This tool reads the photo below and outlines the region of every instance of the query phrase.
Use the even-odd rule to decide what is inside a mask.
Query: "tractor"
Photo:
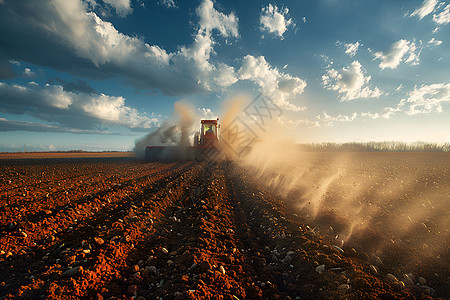
[[[220,128],[219,119],[214,120],[201,120],[201,127],[200,131],[196,132],[194,136],[193,146],[146,146],[145,159],[151,161],[164,161],[187,160],[203,160],[208,159],[215,160],[220,152],[218,148],[219,143],[218,130]]]

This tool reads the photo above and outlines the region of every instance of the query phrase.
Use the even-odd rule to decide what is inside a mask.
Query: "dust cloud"
[[[239,139],[235,139],[234,135],[227,133],[231,130],[233,132],[236,118],[240,116],[244,107],[249,102],[249,98],[244,95],[239,95],[232,98],[227,99],[223,102],[221,118],[220,123],[220,128],[219,132],[220,142],[218,146],[220,150],[224,157],[228,160],[234,161],[238,158],[237,151],[234,151],[239,148]]]
[[[398,276],[421,269],[434,270],[427,273],[429,277],[447,275],[450,259],[450,219],[448,215],[450,211],[450,178],[449,157],[447,153],[425,152],[360,152],[340,151],[305,152],[292,139],[299,133],[291,131],[281,120],[274,119],[267,122],[264,130],[258,131],[251,118],[246,118],[240,111],[248,99],[232,99],[229,105],[229,118],[224,118],[221,127],[226,127],[236,116],[240,116],[257,133],[257,137],[245,155],[230,155],[235,162],[252,174],[257,184],[267,187],[274,191],[295,208],[294,214],[305,218],[310,225],[311,231],[320,236],[325,237],[342,250],[367,260],[379,270],[394,272]],[[236,150],[236,140],[234,144],[221,135],[221,146],[225,140]]]
[[[183,147],[187,147],[192,146],[190,142],[193,129],[196,118],[188,104],[179,101],[174,104],[174,109],[178,116],[180,116],[180,120],[177,126],[180,132],[180,139],[178,145]]]
[[[145,156],[145,150],[147,146],[168,146],[168,153],[162,153],[165,158],[172,156],[183,158],[187,158],[188,152],[187,148],[190,146],[190,138],[194,129],[195,120],[198,118],[193,112],[192,108],[185,102],[179,101],[174,104],[174,113],[168,120],[164,121],[160,127],[155,131],[137,140],[133,149],[133,151],[138,158],[143,159]]]
[[[448,273],[450,258],[450,219],[448,215],[450,211],[450,177],[449,158],[447,153],[379,152],[341,152],[337,151],[311,152],[302,151],[292,137],[298,135],[276,118],[272,119],[262,130],[254,124],[255,120],[241,112],[250,100],[244,95],[229,99],[222,110],[219,135],[220,139],[220,148],[228,160],[232,160],[252,174],[256,182],[274,191],[296,209],[293,213],[306,219],[312,232],[327,239],[344,251],[370,261],[378,270],[395,273],[398,277],[420,269],[433,270],[422,276],[436,277]],[[200,118],[192,114],[191,110],[184,104],[175,104],[176,116],[168,120],[156,131],[136,142],[135,152],[143,154],[146,145],[190,145],[190,138]],[[227,131],[234,126],[237,119],[254,129],[257,137],[246,151],[242,151],[242,141],[248,139],[249,132],[244,132],[244,139],[236,139]]]
[[[259,138],[248,155],[239,160],[240,165],[253,174],[257,182],[271,188],[297,209],[296,214],[303,217],[311,224],[311,231],[321,236],[327,237],[334,245],[368,260],[378,268],[391,272],[397,269],[398,276],[412,272],[427,266],[435,269],[427,276],[438,276],[449,266],[450,252],[450,219],[448,215],[450,208],[449,162],[447,153],[369,152],[305,152],[289,138],[289,129],[273,122]]]

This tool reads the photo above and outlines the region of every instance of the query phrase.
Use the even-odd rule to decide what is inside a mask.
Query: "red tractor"
[[[197,149],[212,148],[210,147],[216,148],[218,143],[218,129],[220,126],[218,123],[218,117],[217,120],[201,120],[201,128],[200,132],[196,132],[194,136],[194,142],[193,147]]]
[[[147,146],[145,153],[145,160],[156,161],[163,160],[161,161],[186,160],[203,160],[207,158],[214,160],[218,153],[218,145],[219,141],[218,136],[218,130],[221,126],[218,123],[219,117],[215,120],[201,120],[201,127],[200,131],[195,133],[194,137],[193,146],[188,147],[176,146]]]

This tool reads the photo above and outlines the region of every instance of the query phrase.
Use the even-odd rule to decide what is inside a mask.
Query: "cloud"
[[[410,16],[418,16],[420,20],[422,19],[433,12],[438,2],[438,0],[425,0],[420,7],[416,8]]]
[[[102,0],[106,3],[115,9],[117,14],[122,17],[124,17],[132,12],[133,10],[131,6],[131,1],[129,0]]]
[[[334,69],[328,69],[326,74],[322,76],[322,83],[326,89],[338,91],[339,94],[344,94],[340,97],[341,101],[347,101],[362,98],[377,98],[384,93],[376,87],[372,91],[368,86],[371,76],[365,76],[361,65],[358,61],[354,61],[349,66],[338,71]]]
[[[442,104],[446,103],[450,103],[450,83],[439,83],[437,84],[423,85],[419,87],[415,86],[414,90],[408,93],[408,98],[400,100],[396,107],[385,107],[380,113],[364,112],[359,114],[363,117],[368,117],[373,119],[377,119],[381,118],[388,119],[393,115],[403,112],[409,115],[424,114],[435,112],[441,113],[443,110]]]
[[[450,21],[450,4],[445,6],[445,2],[440,2],[438,5],[438,0],[425,0],[422,5],[415,10],[410,16],[418,16],[420,20],[434,12],[432,20],[438,25],[447,25]],[[440,28],[438,27],[432,32],[436,32]]]
[[[374,52],[375,59],[381,59],[379,66],[382,69],[390,68],[393,69],[397,68],[399,64],[403,61],[406,63],[410,63],[413,65],[419,64],[420,58],[419,58],[421,50],[422,49],[418,48],[414,42],[402,39],[392,44],[387,52]]]
[[[352,122],[359,117],[367,117],[373,119],[388,119],[392,116],[396,115],[399,113],[403,112],[409,115],[422,114],[437,112],[439,113],[443,111],[442,104],[445,103],[450,103],[450,83],[441,83],[439,84],[423,85],[420,87],[415,87],[413,91],[408,94],[409,97],[400,101],[396,107],[385,107],[379,112],[374,113],[370,112],[364,112],[358,113],[354,112],[351,116],[343,115],[331,116],[324,112],[316,117],[319,122],[324,123],[328,126],[333,126],[335,122],[341,123]]]
[[[433,16],[433,20],[436,24],[443,25],[450,23],[450,4],[444,8],[444,10],[437,14],[434,14]]]
[[[21,63],[15,60],[9,60],[9,64],[10,63],[14,65],[19,66],[21,65]]]
[[[307,84],[305,81],[297,77],[282,73],[276,68],[270,66],[263,56],[255,57],[251,55],[248,55],[243,58],[241,67],[238,71],[239,79],[244,80],[250,80],[259,86],[262,93],[270,98],[279,106],[285,109],[293,111],[302,111],[307,108],[294,105],[290,101],[295,100],[296,96],[302,94]]]
[[[92,11],[88,11],[88,5],[81,1],[50,0],[45,2],[35,0],[25,1],[5,0],[5,4],[0,6],[0,41],[4,55],[0,55],[0,66],[9,60],[24,61],[53,68],[60,71],[66,71],[78,76],[102,79],[118,76],[141,90],[160,91],[165,95],[179,96],[190,95],[227,86],[235,82],[233,67],[219,62],[214,63],[210,60],[214,44],[213,33],[225,37],[238,37],[238,18],[232,13],[227,15],[215,10],[211,0],[203,0],[196,11],[200,18],[197,32],[191,45],[181,46],[175,52],[168,52],[159,46],[146,43],[143,39],[126,35],[120,32],[109,22],[104,21]],[[12,75],[5,70],[5,76]],[[27,41],[26,47],[22,41]]]
[[[215,88],[227,87],[233,84],[238,80],[235,76],[234,68],[223,63],[214,64],[210,63],[210,58],[213,51],[214,40],[212,38],[212,31],[218,31],[222,37],[238,37],[238,18],[232,13],[226,15],[215,10],[211,0],[204,0],[196,10],[200,20],[199,24],[200,28],[195,36],[193,45],[189,47],[182,46],[179,52],[173,56],[173,62],[177,65],[189,67],[189,63],[194,65],[190,67],[197,75],[197,83],[200,83],[204,90],[211,90]]]
[[[5,118],[0,118],[0,131],[20,131],[43,132],[68,133],[79,134],[94,134],[109,135],[114,133],[103,130],[87,130],[71,128],[58,125],[48,124],[44,124],[35,122],[23,121],[9,120]]]
[[[300,119],[292,120],[287,118],[283,116],[282,115],[279,119],[281,123],[282,124],[286,126],[298,128],[296,127],[320,127],[320,125],[319,121],[313,121],[306,119]]]
[[[321,113],[323,114],[317,116],[316,118],[320,121],[328,124],[326,125],[329,126],[333,126],[334,124],[334,122],[343,123],[348,122],[352,122],[356,119],[358,115],[356,112],[354,113],[350,116],[340,114],[337,116],[332,117],[325,112]]]
[[[25,68],[23,74],[23,76],[28,78],[32,78],[36,76],[36,73],[34,72],[29,68]]]
[[[178,96],[187,96],[208,91],[225,89],[240,80],[250,80],[258,85],[264,92],[286,108],[299,111],[306,108],[293,105],[288,102],[302,93],[306,83],[300,78],[282,73],[268,64],[263,57],[256,59],[252,55],[236,61],[242,62],[240,73],[235,71],[235,67],[219,61],[214,55],[214,46],[220,42],[220,38],[239,38],[238,17],[232,12],[226,14],[215,9],[213,1],[203,0],[196,10],[199,20],[191,45],[180,45],[176,51],[169,52],[157,45],[149,44],[141,38],[126,35],[120,32],[109,22],[104,21],[94,12],[88,9],[96,4],[94,0],[87,4],[79,0],[17,1],[5,0],[5,5],[0,5],[0,43],[5,54],[4,59],[8,65],[10,60],[23,61],[52,68],[95,80],[117,77],[124,80],[139,90],[155,92],[160,90],[163,95]],[[84,82],[79,81],[72,83],[59,82],[64,86],[64,92],[97,94]],[[249,75],[252,59],[256,61],[254,66],[266,73]],[[0,67],[3,58],[0,54]],[[22,41],[27,41],[26,47]],[[283,10],[286,15],[288,9]]]
[[[443,112],[442,103],[450,103],[450,83],[437,83],[439,84],[423,85],[419,87],[416,86],[413,91],[410,92],[407,99],[404,99],[400,102],[399,107],[404,106],[408,106],[406,112],[408,115],[422,114],[434,112]]]
[[[270,33],[272,33],[283,39],[283,35],[287,30],[289,26],[296,26],[292,19],[288,19],[289,10],[287,7],[280,9],[275,5],[270,4],[266,7],[263,7],[261,12],[260,19],[260,26],[261,24],[260,30],[263,31],[267,30]],[[304,18],[304,23],[306,20]]]
[[[84,130],[97,130],[106,126],[117,126],[129,128],[138,131],[146,130],[158,124],[158,119],[140,113],[135,109],[125,105],[125,99],[121,97],[110,96],[103,94],[87,94],[65,91],[63,87],[58,85],[46,85],[42,87],[34,85],[30,85],[26,87],[16,84],[10,85],[0,82],[0,111],[4,113],[17,114],[27,114],[47,122],[56,123],[65,127]]]
[[[177,5],[175,1],[173,0],[161,0],[159,3],[164,6],[168,8],[177,8]]]
[[[326,126],[330,127],[335,125],[335,123],[350,123],[356,120],[359,116],[359,114],[355,112],[350,115],[344,115],[340,114],[336,116],[329,115],[325,110],[322,114],[317,115],[313,121],[306,119],[290,120],[284,117],[281,118],[282,123],[288,126],[298,127],[302,126],[303,127],[317,127]]]
[[[431,38],[429,42],[428,40],[428,44],[436,46],[438,46],[442,44],[442,41],[438,40],[436,40],[433,36],[432,40]]]
[[[358,42],[354,42],[356,43],[349,43],[344,45],[346,50],[345,49],[345,53],[349,55],[351,57],[355,56],[358,49],[361,44]]]
[[[363,117],[368,117],[374,119],[384,118],[385,119],[389,119],[392,115],[396,115],[397,113],[402,111],[401,108],[401,106],[396,107],[398,108],[386,107],[379,113],[365,112],[360,113],[360,116]]]
[[[231,36],[238,37],[238,19],[232,11],[228,16],[214,9],[214,3],[210,0],[204,0],[197,9],[197,13],[200,18],[200,26],[201,30],[204,30],[207,34],[216,29],[220,32],[222,36],[227,37]]]
[[[197,115],[199,115],[201,120],[210,119],[215,119],[217,118],[217,114],[213,112],[210,108],[201,108],[197,109]],[[198,120],[198,125],[200,122],[200,120]]]

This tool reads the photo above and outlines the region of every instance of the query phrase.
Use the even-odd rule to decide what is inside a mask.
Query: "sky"
[[[243,93],[251,98],[262,94],[276,104],[282,113],[279,119],[294,140],[298,143],[391,141],[444,143],[450,140],[450,1],[428,0],[365,0],[267,1],[202,0],[196,1],[159,0],[0,0],[0,151],[33,151],[62,150],[127,151],[133,148],[135,140],[155,130],[173,114],[174,102],[183,101],[189,104],[194,113],[205,118],[219,117],[224,101]]]

